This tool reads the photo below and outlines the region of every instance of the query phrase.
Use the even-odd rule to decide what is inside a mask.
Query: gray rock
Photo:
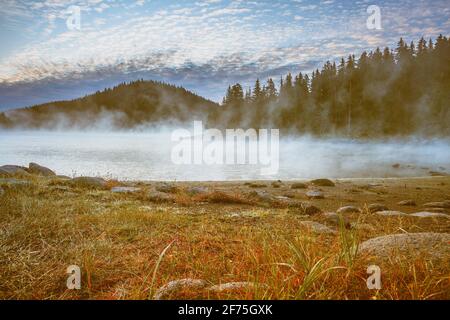
[[[105,188],[106,186],[106,182],[104,179],[96,177],[76,177],[71,180],[71,183],[76,186],[87,188]]]
[[[386,216],[408,216],[407,214],[399,211],[392,211],[388,210],[386,211],[382,211],[376,212],[377,215]]]
[[[11,175],[29,175],[28,170],[28,168],[20,166],[12,165],[5,165],[0,167],[1,172]]]
[[[442,213],[431,212],[423,211],[425,212],[421,212],[410,214],[409,216],[419,217],[421,218],[436,217],[449,218],[450,220],[450,215],[449,215]]]
[[[295,183],[291,185],[291,189],[306,189],[307,187],[307,185],[303,183]]]
[[[266,191],[253,191],[249,193],[249,196],[252,197],[256,198],[260,201],[270,202],[274,200],[274,197]]]
[[[450,208],[450,202],[446,201],[441,201],[443,202],[432,202],[424,204],[423,207],[432,208],[443,208],[447,209]]]
[[[187,279],[176,280],[168,283],[157,290],[154,296],[154,300],[160,300],[165,299],[171,296],[184,290],[200,290],[206,288],[208,284],[205,280],[199,279],[191,279],[187,278]]]
[[[318,190],[311,190],[307,192],[306,195],[309,199],[324,199],[325,197],[324,193]]]
[[[113,187],[111,190],[111,192],[116,193],[135,193],[140,191],[142,189],[135,187]]]
[[[327,212],[322,214],[325,217],[326,221],[334,225],[335,226],[340,226],[341,223],[343,223],[344,227],[348,229],[352,228],[351,227],[351,224],[348,218],[342,215],[339,215],[333,212]]]
[[[435,258],[442,258],[450,256],[450,248],[449,244],[450,240],[450,234],[442,233],[406,233],[402,234],[396,234],[383,236],[371,239],[364,242],[359,246],[359,253],[367,253],[382,258],[389,258],[396,257],[402,259],[409,259],[413,257],[419,257],[423,255],[429,255]]]
[[[398,205],[405,206],[415,206],[417,205],[415,201],[413,200],[405,200],[398,202]]]
[[[337,232],[326,226],[320,223],[313,221],[303,221],[299,223],[301,224],[309,229],[315,233],[322,234],[336,234]]]
[[[343,214],[356,213],[360,213],[361,211],[360,209],[354,206],[346,206],[342,207],[337,210],[337,214]]]
[[[317,186],[330,187],[334,187],[335,185],[336,184],[332,181],[328,179],[317,179],[310,181],[310,183]]]
[[[389,210],[388,207],[382,204],[374,203],[376,204],[371,204],[368,206],[369,212],[374,213],[380,211],[385,211]]]
[[[34,174],[44,176],[54,176],[56,175],[55,172],[48,168],[35,163],[30,163],[29,166],[28,172]]]

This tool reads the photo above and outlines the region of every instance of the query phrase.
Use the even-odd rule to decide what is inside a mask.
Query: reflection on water
[[[9,164],[28,165],[29,162],[36,162],[51,168],[59,174],[70,175],[96,175],[127,180],[168,180],[193,181],[274,179],[289,180],[321,177],[336,178],[414,176],[427,175],[430,170],[441,171],[450,169],[450,141],[446,140],[395,142],[360,142],[333,139],[321,140],[309,138],[282,138],[280,142],[280,169],[278,174],[273,176],[261,176],[259,165],[226,165],[222,166],[192,165],[176,165],[171,162],[171,148],[176,144],[171,142],[170,131],[154,133],[91,133],[31,132],[0,132],[0,165]],[[402,164],[399,170],[391,166],[396,163]]]

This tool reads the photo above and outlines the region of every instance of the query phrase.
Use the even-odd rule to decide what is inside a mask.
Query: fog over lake
[[[308,137],[280,137],[280,168],[278,174],[270,176],[261,176],[261,165],[175,165],[171,159],[171,152],[176,143],[171,141],[171,130],[160,130],[149,132],[44,132],[40,131],[14,132],[0,132],[0,165],[11,164],[26,165],[30,162],[35,162],[53,169],[59,174],[71,176],[91,175],[124,180],[166,180],[189,181],[252,180],[266,180],[273,179],[290,180],[326,177],[331,178],[388,177],[427,176],[430,170],[450,172],[450,140],[422,140],[416,139],[397,141],[357,141],[341,139],[319,139]],[[396,163],[400,164],[400,169],[392,166]]]

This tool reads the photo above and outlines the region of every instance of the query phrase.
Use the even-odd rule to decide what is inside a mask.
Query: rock
[[[388,207],[382,204],[374,203],[376,204],[370,204],[368,207],[370,213],[374,213],[380,211],[385,211],[389,210]]]
[[[249,282],[229,282],[231,283],[226,283],[217,285],[213,285],[206,290],[218,293],[233,291],[242,291],[256,288],[257,287],[262,285],[258,285],[260,284]]]
[[[405,206],[415,206],[417,205],[415,201],[413,200],[405,200],[398,202],[398,205]]]
[[[392,165],[393,168],[398,169],[400,168],[400,164],[396,163],[397,164]]]
[[[151,192],[148,196],[148,200],[152,202],[174,202],[175,200],[174,196],[170,194],[164,193],[165,192],[153,191],[155,192]]]
[[[324,218],[325,216],[326,221],[334,225],[339,227],[342,222],[344,226],[344,227],[348,229],[349,229],[351,228],[351,224],[347,217],[340,215],[337,214],[333,212],[326,212],[328,213],[323,213]]]
[[[254,197],[258,199],[259,201],[263,201],[270,202],[274,200],[274,197],[266,191],[253,191],[248,194],[250,197]]]
[[[443,213],[439,213],[431,212],[423,211],[425,212],[421,212],[410,214],[409,216],[419,217],[422,218],[434,217],[438,217],[449,218],[450,220],[450,215],[448,215]]]
[[[450,202],[448,201],[445,201],[441,202],[433,202],[424,204],[423,207],[432,208],[442,208],[449,209],[450,207]]]
[[[142,189],[135,187],[113,187],[111,190],[112,193],[135,193],[140,191]]]
[[[26,176],[29,175],[28,170],[28,168],[20,166],[12,165],[5,165],[0,167],[1,172],[5,175],[22,175]]]
[[[156,187],[156,191],[166,193],[174,193],[178,192],[178,187],[172,184],[166,183],[163,184]]]
[[[299,223],[316,233],[321,234],[336,234],[337,232],[326,226],[320,223],[312,221],[303,221]]]
[[[386,210],[388,211],[380,211],[375,213],[382,216],[408,216],[407,214],[399,211],[392,211]]]
[[[35,163],[30,163],[28,172],[34,174],[44,176],[56,176],[55,172],[48,168]]]
[[[106,186],[106,182],[104,179],[96,177],[76,177],[71,180],[71,183],[76,186],[87,188],[105,188]]]
[[[360,209],[354,206],[346,206],[342,207],[337,210],[337,214],[343,214],[356,213],[360,213],[361,211]]]
[[[318,190],[311,190],[307,192],[306,195],[309,199],[324,199],[325,197],[324,193]]]
[[[310,183],[317,186],[330,187],[334,187],[335,185],[335,183],[328,179],[318,179],[310,181]]]
[[[154,296],[154,300],[161,300],[169,297],[174,294],[178,293],[185,290],[201,290],[205,288],[208,284],[205,280],[197,279],[191,279],[187,278],[187,279],[176,280],[168,283],[157,290]]]
[[[307,185],[303,183],[295,183],[291,185],[291,189],[306,189],[307,187]]]
[[[386,259],[394,257],[408,259],[425,255],[429,255],[434,258],[448,258],[450,255],[450,248],[449,244],[450,240],[450,234],[442,233],[406,233],[402,234],[396,234],[383,236],[371,239],[364,242],[359,246],[359,253],[367,253],[382,258],[386,258]]]

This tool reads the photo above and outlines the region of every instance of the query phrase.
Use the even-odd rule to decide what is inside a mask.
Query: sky
[[[410,41],[423,37],[435,39],[439,34],[450,35],[450,0],[399,0],[395,1],[373,0],[340,1],[336,0],[274,0],[188,0],[184,1],[160,0],[0,0],[0,110],[27,106],[50,101],[76,98],[123,82],[143,78],[163,81],[182,86],[213,101],[221,101],[228,85],[239,82],[245,86],[251,85],[256,78],[279,78],[289,72],[310,72],[329,60],[337,60],[347,55],[386,46],[394,47],[401,36]],[[372,5],[379,7],[381,28],[368,28],[367,20],[374,12],[367,9]]]

